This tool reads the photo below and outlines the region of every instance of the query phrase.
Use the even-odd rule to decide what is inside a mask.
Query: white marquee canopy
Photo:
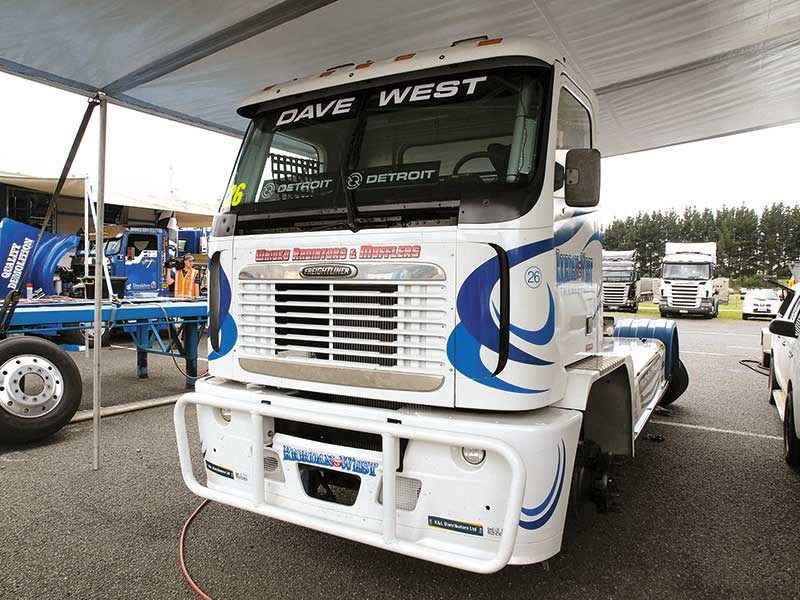
[[[650,0],[271,0],[171,0],[88,0],[81,2],[4,0],[0,6],[0,69],[90,95],[103,90],[111,101],[239,136],[247,124],[234,111],[240,100],[269,84],[320,71],[327,67],[446,45],[457,39],[483,34],[491,36],[532,35],[550,43],[593,85],[601,104],[600,147],[605,156],[637,151],[787,123],[800,120],[800,8],[797,0]]]

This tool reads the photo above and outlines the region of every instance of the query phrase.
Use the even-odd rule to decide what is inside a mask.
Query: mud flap
[[[678,359],[672,370],[671,376],[668,388],[660,402],[661,406],[670,404],[676,400],[685,392],[688,387],[689,381],[688,373],[682,361]]]

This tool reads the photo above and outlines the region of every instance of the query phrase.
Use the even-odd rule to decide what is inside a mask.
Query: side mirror
[[[565,203],[571,207],[594,207],[599,203],[600,185],[600,162],[601,156],[599,151],[595,149],[579,148],[568,151],[566,156],[565,179]]]
[[[135,248],[131,246],[127,248],[126,255],[127,260],[133,260],[135,257]]]
[[[769,323],[769,331],[774,334],[780,336],[792,338],[798,337],[794,322],[789,320],[781,319],[775,319]]]

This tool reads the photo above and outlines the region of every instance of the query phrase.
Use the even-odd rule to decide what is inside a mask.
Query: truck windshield
[[[665,263],[663,266],[663,279],[705,280],[710,279],[710,264],[688,263]]]
[[[349,204],[360,226],[394,226],[456,223],[462,199],[492,199],[504,196],[507,203],[516,201],[514,195],[523,195],[536,173],[543,106],[549,73],[545,68],[487,69],[398,82],[350,93],[305,100],[272,109],[268,104],[253,120],[246,136],[221,210],[239,212],[239,226],[270,230],[343,227]]]
[[[603,268],[603,275],[604,281],[613,282],[628,282],[634,280],[634,271],[629,269],[625,269]]]

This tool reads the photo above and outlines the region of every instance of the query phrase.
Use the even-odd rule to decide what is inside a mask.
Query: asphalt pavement
[[[679,320],[682,354],[692,379],[687,393],[673,405],[672,417],[659,417],[648,425],[636,446],[636,457],[625,465],[622,512],[598,515],[588,505],[568,517],[562,552],[549,561],[549,571],[538,565],[508,567],[495,575],[480,576],[419,561],[212,503],[198,517],[187,539],[187,563],[200,586],[215,599],[300,598],[304,600],[351,598],[481,599],[486,598],[800,598],[800,476],[783,464],[780,420],[767,401],[766,378],[738,364],[741,358],[758,359],[760,322]],[[178,468],[170,406],[104,419],[102,470],[91,471],[91,423],[72,424],[48,441],[29,447],[0,448],[0,598],[30,599],[196,598],[180,575],[176,544],[182,523],[200,501],[184,487]],[[115,347],[105,354],[104,404],[181,392],[183,380],[168,359],[151,360],[151,380],[135,380],[135,352]]]

